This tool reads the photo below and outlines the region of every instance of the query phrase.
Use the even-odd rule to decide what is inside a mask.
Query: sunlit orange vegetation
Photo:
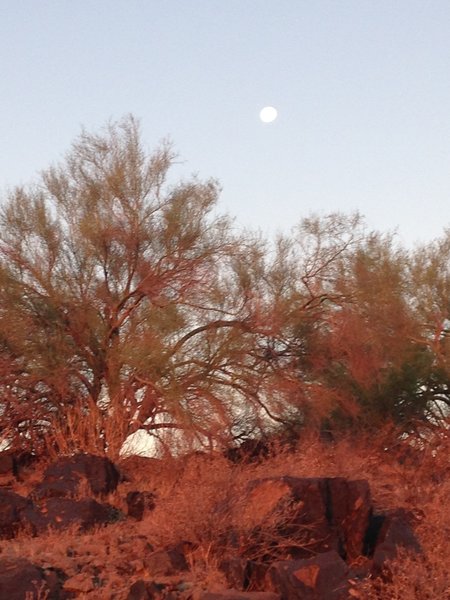
[[[220,589],[227,586],[219,566],[223,560],[236,554],[236,542],[247,557],[257,560],[269,554],[275,557],[284,555],[286,541],[279,537],[273,524],[267,522],[259,533],[257,545],[251,536],[255,516],[246,511],[243,499],[248,482],[254,479],[287,475],[303,477],[322,476],[344,476],[351,479],[367,478],[371,486],[375,506],[378,510],[403,507],[415,515],[416,532],[423,549],[422,555],[408,555],[400,550],[398,559],[390,565],[388,579],[371,579],[352,587],[353,597],[374,600],[445,600],[449,592],[448,542],[450,531],[447,515],[447,502],[450,486],[448,458],[450,439],[443,433],[427,443],[415,447],[393,440],[391,431],[380,431],[378,437],[351,436],[332,442],[321,441],[316,434],[305,434],[294,449],[273,448],[270,456],[262,460],[234,465],[219,455],[193,454],[177,459],[122,463],[131,481],[122,484],[108,500],[120,508],[124,508],[124,495],[130,486],[154,491],[157,507],[140,522],[117,523],[87,535],[71,531],[32,538],[23,535],[15,540],[0,542],[1,555],[28,557],[36,564],[57,566],[70,577],[81,572],[88,576],[100,573],[103,586],[83,598],[126,598],[131,582],[146,576],[143,559],[150,545],[155,548],[186,544],[190,571],[187,577],[193,599],[204,589]]]
[[[360,215],[333,214],[302,219],[292,232],[269,242],[254,233],[239,230],[217,211],[219,189],[216,181],[168,183],[175,153],[165,143],[151,154],[144,149],[136,119],[128,117],[97,134],[82,133],[62,163],[47,170],[36,185],[14,189],[2,202],[0,215],[0,387],[2,443],[52,453],[88,450],[118,457],[125,440],[136,431],[147,432],[157,445],[192,442],[194,448],[217,448],[242,438],[261,435],[275,426],[294,433],[306,425],[332,430],[371,429],[391,420],[408,433],[447,423],[450,399],[450,230],[425,246],[411,250],[402,248],[394,234],[369,231]]]
[[[425,514],[417,528],[425,551],[422,557],[406,558],[393,568],[393,583],[369,585],[365,598],[438,598],[445,586],[445,522],[450,394],[450,228],[430,243],[411,249],[403,248],[394,234],[368,230],[360,214],[313,216],[301,219],[291,232],[270,241],[255,233],[241,230],[218,211],[219,185],[215,180],[170,182],[170,169],[177,157],[166,143],[150,153],[145,149],[136,119],[128,117],[93,134],[82,132],[63,161],[44,172],[37,184],[12,190],[0,204],[0,445],[46,458],[86,451],[119,461],[133,434],[145,435],[145,450],[153,452],[165,477],[142,475],[146,486],[158,488],[159,504],[142,526],[159,544],[186,539],[199,545],[192,561],[201,577],[212,576],[224,533],[232,521],[245,534],[245,523],[240,522],[239,489],[248,479],[270,474],[343,475],[369,478],[379,506],[405,506]],[[248,440],[260,440],[280,448],[262,464],[233,467],[218,455],[226,448]],[[43,540],[10,543],[22,552],[32,552]],[[52,540],[52,553],[66,553],[64,535]],[[210,518],[213,503],[229,501],[221,517]],[[180,457],[190,451],[216,457],[185,462]],[[385,442],[379,438],[388,425],[396,431]],[[83,554],[81,538],[66,538]],[[112,537],[114,528],[97,535]],[[296,453],[286,451],[300,440]]]

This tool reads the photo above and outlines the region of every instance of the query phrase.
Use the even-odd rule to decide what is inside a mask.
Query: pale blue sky
[[[145,141],[150,148],[169,135],[184,162],[177,167],[177,176],[197,172],[202,177],[216,176],[224,186],[220,206],[238,219],[238,223],[265,231],[286,230],[312,211],[320,212],[361,210],[370,226],[384,230],[397,227],[404,242],[431,240],[450,225],[450,0],[308,0],[0,0],[0,188],[31,181],[39,170],[60,159],[83,124],[90,130],[130,112],[141,119]],[[257,113],[266,104],[276,106],[280,117],[272,124],[261,124]]]

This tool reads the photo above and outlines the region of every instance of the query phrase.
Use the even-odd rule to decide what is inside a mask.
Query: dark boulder
[[[160,584],[150,581],[138,580],[131,587],[126,600],[152,600],[168,596],[164,594],[166,585]]]
[[[236,557],[222,561],[219,565],[219,569],[224,575],[228,585],[232,588],[238,590],[244,590],[248,588],[250,576],[250,561]]]
[[[284,540],[288,539],[292,543],[289,548],[283,542],[283,547],[287,555],[299,558],[308,557],[316,553],[329,550],[337,545],[327,517],[327,501],[326,480],[319,478],[295,478],[286,476],[256,480],[249,483],[241,518],[248,528],[251,544],[249,548],[249,559],[254,554],[253,547],[257,548],[264,544],[264,540],[259,539],[267,529],[276,532],[276,536]],[[272,557],[278,557],[276,551]]]
[[[72,497],[78,493],[100,495],[104,496],[114,491],[119,483],[119,473],[114,464],[108,458],[86,454],[80,454],[70,457],[62,457],[50,465],[45,472],[42,483],[37,486],[32,493],[32,497],[38,499],[56,497]],[[83,490],[83,484],[88,488]]]
[[[74,498],[79,494],[80,480],[75,477],[71,479],[64,479],[52,481],[43,481],[35,487],[29,495],[30,499],[35,502],[51,498]]]
[[[4,558],[0,560],[0,598],[6,600],[23,600],[27,598],[45,598],[48,600],[61,600],[65,597],[61,591],[60,582],[55,572],[47,571],[38,567],[27,560],[21,558],[13,559]]]
[[[388,568],[388,562],[396,558],[398,552],[398,548],[403,548],[413,553],[421,553],[421,548],[412,526],[413,516],[403,509],[395,509],[381,516],[379,529],[373,554],[372,576],[379,576],[384,575],[389,577]]]
[[[13,538],[23,526],[23,516],[25,511],[31,506],[31,502],[27,499],[9,490],[4,489],[0,489],[0,538],[7,539]]]
[[[349,573],[348,567],[336,551],[332,551],[320,554],[312,558],[308,559],[275,562],[268,570],[266,578],[268,589],[278,592],[284,600],[347,600],[349,587],[348,577]]]
[[[219,565],[219,569],[224,575],[227,583],[231,589],[246,591],[247,590],[264,590],[264,583],[268,565],[263,563],[235,557],[222,561]]]
[[[327,479],[328,498],[327,503],[328,517],[332,528],[335,532],[337,537],[339,554],[345,559],[350,561],[364,554],[365,538],[372,513],[372,502],[369,484],[366,480],[349,480],[339,477]]]
[[[372,504],[369,486],[366,480],[349,481],[343,478],[298,478],[285,476],[252,481],[249,485],[242,514],[243,521],[248,523],[249,531],[252,527],[256,547],[258,543],[258,531],[262,531],[269,526],[275,529],[278,536],[292,541],[291,545],[282,545],[286,551],[286,558],[307,558],[321,552],[337,550],[343,559],[353,559],[363,553],[366,533],[372,511]]]
[[[117,510],[111,506],[106,504],[102,504],[93,499],[86,499],[76,500],[68,498],[49,498],[39,507],[33,506],[29,507],[23,512],[22,521],[32,532],[35,536],[50,529],[59,530],[64,530],[73,525],[83,531],[87,531],[95,527],[105,525],[113,522],[117,520]]]
[[[88,572],[79,572],[74,575],[66,580],[64,584],[64,590],[71,598],[90,593],[95,589],[96,585],[95,578]]]
[[[155,551],[145,556],[144,562],[147,570],[153,576],[170,576],[182,571],[188,571],[188,566],[185,554],[185,548],[190,546],[190,543],[181,544],[165,549]]]
[[[72,500],[70,499],[49,499],[46,504],[46,516],[55,528],[63,529],[72,524],[77,524],[84,531],[91,529],[96,526],[108,524],[117,520],[116,510],[111,506],[106,504],[102,504],[93,499]]]

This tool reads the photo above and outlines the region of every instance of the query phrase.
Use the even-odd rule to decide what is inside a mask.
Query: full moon
[[[278,116],[278,112],[274,107],[270,106],[266,106],[261,110],[259,115],[262,122],[267,123],[273,122],[277,117]]]

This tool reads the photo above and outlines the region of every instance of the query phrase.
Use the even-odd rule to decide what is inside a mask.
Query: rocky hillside
[[[442,504],[449,491],[448,440],[442,439],[432,445],[415,450],[352,439],[326,444],[308,437],[294,449],[272,449],[263,456],[229,456],[194,453],[179,459],[128,457],[115,464],[104,457],[80,454],[49,461],[22,453],[5,452],[0,457],[0,599],[16,600],[85,598],[90,599],[141,600],[157,598],[193,600],[327,600],[380,598],[449,598],[448,567],[442,557],[448,549],[449,531]]]

